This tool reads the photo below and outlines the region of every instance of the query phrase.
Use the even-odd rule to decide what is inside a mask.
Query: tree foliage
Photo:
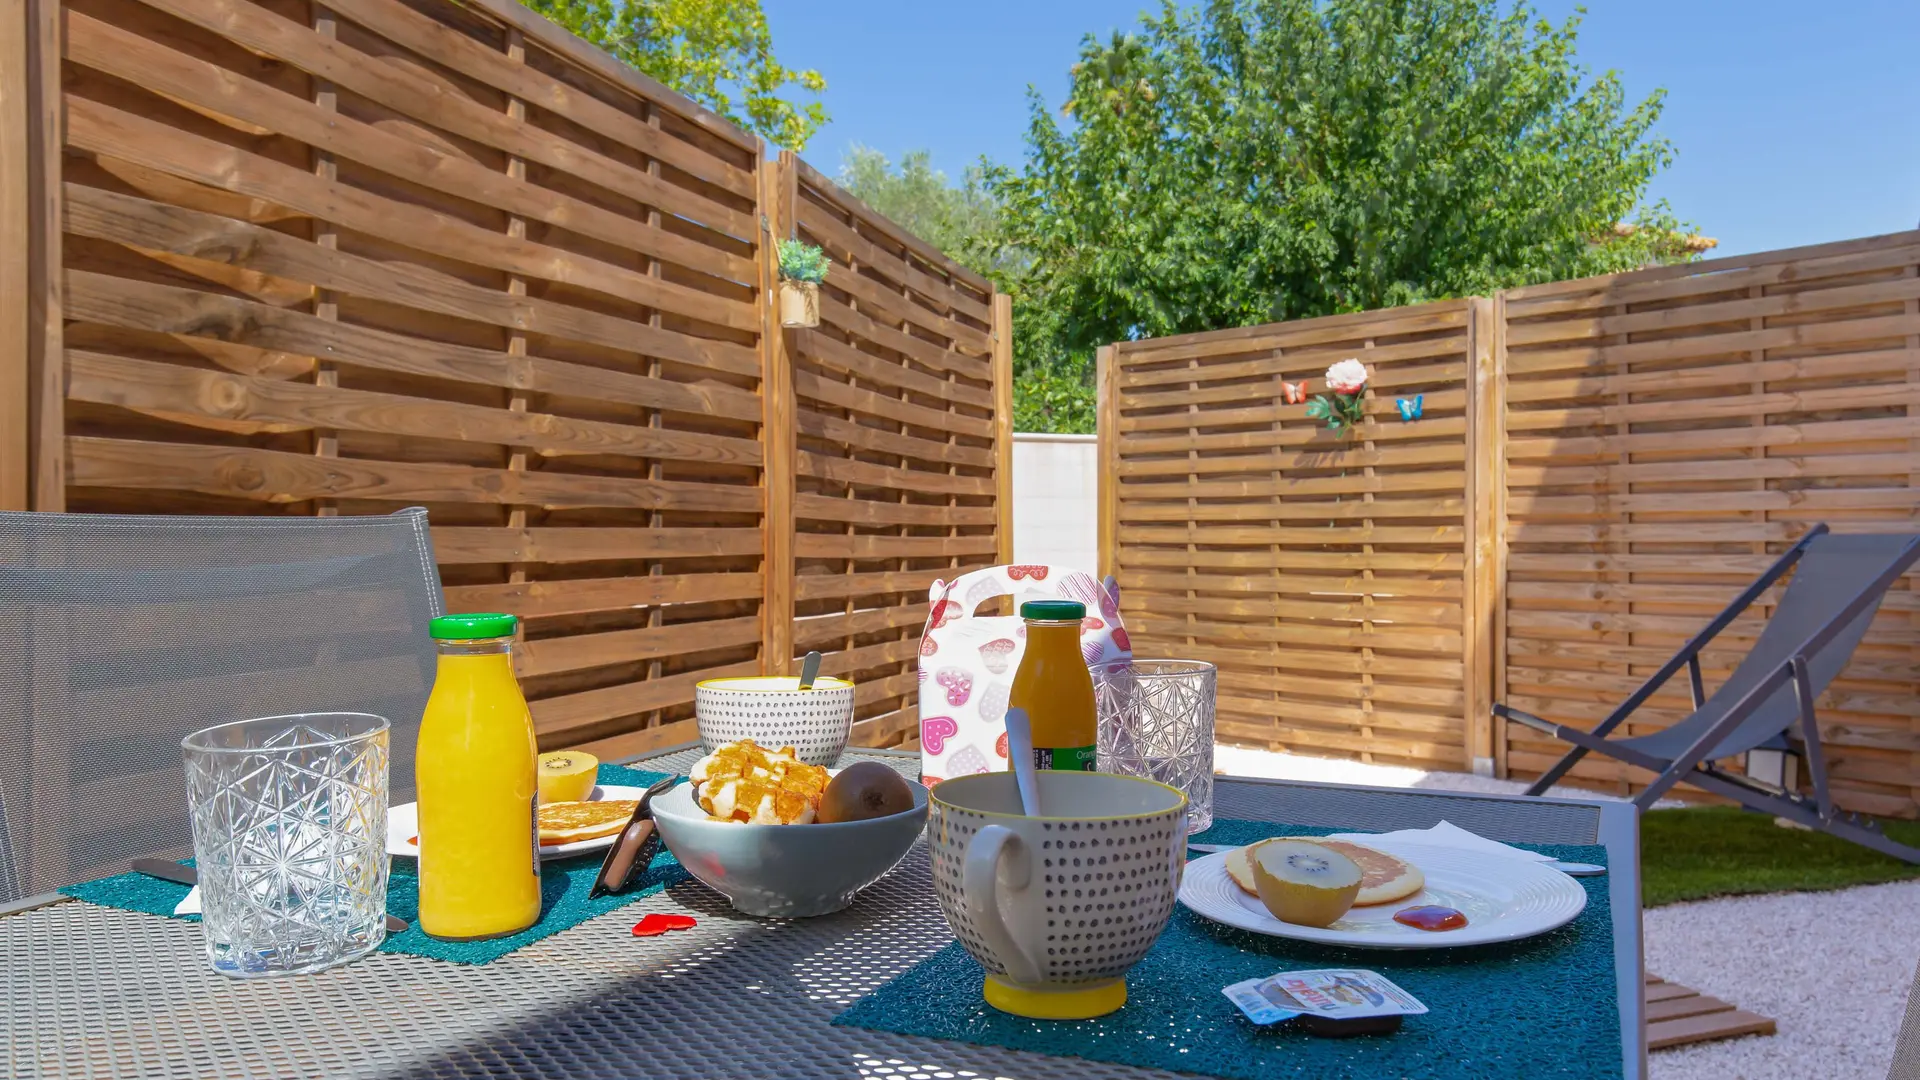
[[[790,69],[777,61],[760,0],[521,0],[530,8],[644,73],[780,145],[799,151],[828,118],[819,101],[800,104],[790,99],[791,89],[818,95],[826,86],[819,71]]]
[[[856,144],[844,155],[839,173],[839,185],[889,219],[974,271],[988,275],[1012,267],[1018,253],[993,242],[998,225],[998,202],[984,186],[982,167],[968,167],[957,184],[932,166],[930,152],[923,149],[906,152],[897,167],[883,152]]]
[[[1050,373],[1048,386],[1074,374],[1090,396],[1089,359],[1098,344],[1410,303],[1631,267],[1672,256],[1676,224],[1663,206],[1641,208],[1646,184],[1672,158],[1670,144],[1652,134],[1662,94],[1629,106],[1617,75],[1590,76],[1573,58],[1578,16],[1557,27],[1498,0],[1207,0],[1198,10],[1166,6],[1134,33],[1086,39],[1059,122],[1034,94],[1025,168],[989,170],[986,184],[1002,201],[997,243],[1026,259],[1015,290],[1035,334],[1020,366]],[[1648,228],[1616,231],[1615,224],[1636,217]]]

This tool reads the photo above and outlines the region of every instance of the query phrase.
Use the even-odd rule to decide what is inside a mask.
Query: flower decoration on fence
[[[1364,421],[1364,393],[1368,379],[1367,369],[1359,360],[1350,358],[1336,363],[1327,369],[1325,377],[1330,393],[1315,396],[1306,408],[1309,417],[1323,420],[1327,428],[1346,438]]]

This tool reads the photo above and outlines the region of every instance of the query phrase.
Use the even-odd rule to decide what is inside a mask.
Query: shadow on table
[[[554,966],[574,960],[626,963],[613,953],[630,945],[644,970],[606,976],[585,995],[570,994],[556,978],[553,1005],[392,1076],[397,1080],[480,1076],[560,1078],[645,1077],[857,1078],[888,1067],[896,1077],[972,1072],[984,1076],[1044,1074],[1098,1077],[1112,1068],[1079,1061],[1062,1065],[1042,1057],[830,1025],[831,1019],[855,1001],[931,955],[953,940],[933,896],[924,847],[919,845],[900,868],[872,887],[847,911],[810,920],[762,920],[739,915],[716,893],[693,881],[670,887],[664,897],[638,903],[619,918],[670,908],[688,911],[701,920],[700,928],[642,942],[626,939],[587,956],[563,936],[552,941],[573,955],[546,953],[539,959]],[[1130,1070],[1128,1076],[1172,1076]]]

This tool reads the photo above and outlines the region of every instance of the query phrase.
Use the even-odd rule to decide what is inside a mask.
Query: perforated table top
[[[557,935],[488,965],[470,968],[412,956],[379,953],[319,975],[242,983],[216,974],[207,966],[197,925],[68,900],[0,918],[0,985],[5,988],[0,1076],[13,1077],[597,1078],[601,1077],[886,1078],[905,1080],[993,1077],[1141,1080],[1177,1074],[830,1026],[833,1015],[953,940],[933,896],[923,844],[844,913],[806,920],[760,920],[734,915],[722,898],[693,881]],[[1607,844],[1619,986],[1641,986],[1637,825],[1631,806],[1222,778],[1215,791],[1219,816],[1368,829],[1424,827],[1444,818],[1499,840]],[[1644,1026],[1639,992],[1621,992],[1624,1077],[1644,1077]],[[686,912],[701,919],[694,930],[649,939],[632,938],[630,925],[649,911]],[[685,772],[699,751],[685,748],[631,763],[643,768]],[[918,755],[854,750],[851,756],[877,759],[917,776]]]

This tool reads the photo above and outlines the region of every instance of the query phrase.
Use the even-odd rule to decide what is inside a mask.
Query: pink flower
[[[1363,363],[1351,358],[1336,363],[1327,369],[1325,376],[1329,389],[1335,393],[1355,395],[1363,391],[1368,380],[1368,373]]]

